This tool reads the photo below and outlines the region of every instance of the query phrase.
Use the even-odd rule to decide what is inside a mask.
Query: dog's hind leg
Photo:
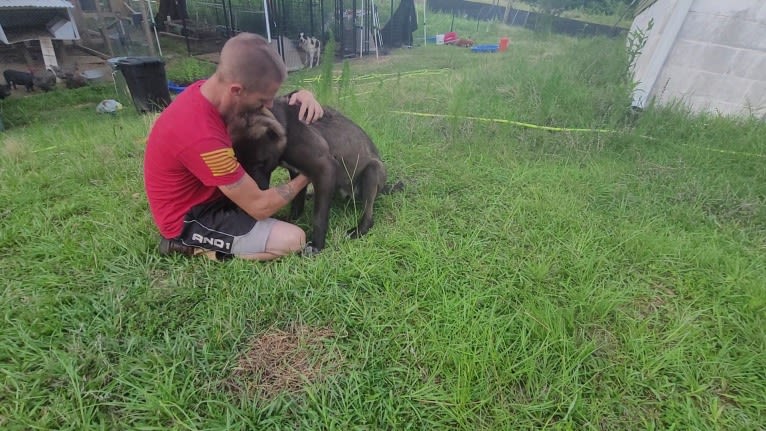
[[[373,215],[373,208],[375,199],[385,183],[386,179],[386,172],[385,168],[381,162],[376,160],[370,163],[358,177],[357,187],[359,187],[358,194],[363,202],[363,213],[359,221],[358,226],[347,231],[347,236],[351,238],[357,238],[366,234],[374,224]],[[353,195],[357,195],[356,189]]]

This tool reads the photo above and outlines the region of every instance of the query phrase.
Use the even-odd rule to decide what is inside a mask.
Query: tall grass
[[[446,46],[401,50],[381,60],[350,61],[337,104],[374,137],[393,179],[405,180],[406,191],[382,197],[376,204],[376,224],[367,237],[350,242],[342,234],[356,222],[351,203],[333,206],[327,249],[314,259],[292,257],[266,264],[161,257],[143,193],[141,174],[143,143],[153,118],[136,114],[129,105],[115,117],[96,114],[94,107],[112,88],[74,90],[5,100],[0,169],[0,267],[7,286],[2,290],[0,338],[0,428],[9,429],[762,429],[766,405],[764,321],[766,265],[766,186],[764,124],[754,120],[692,115],[679,108],[651,109],[637,117],[628,109],[629,85],[622,77],[625,59],[620,40],[541,38],[520,30],[509,30],[513,41],[507,54],[481,54]],[[334,335],[319,344],[335,354],[333,368],[296,391],[271,397],[259,392],[232,391],[228,383],[253,338],[297,325],[332,329]],[[613,132],[554,132],[470,119],[466,116],[508,120],[562,128],[609,129]],[[288,88],[320,85],[308,72],[291,76]],[[267,370],[254,370],[251,378],[262,383]],[[443,114],[447,117],[421,117],[414,113]]]

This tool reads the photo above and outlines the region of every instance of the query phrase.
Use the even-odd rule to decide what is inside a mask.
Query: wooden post
[[[510,12],[512,8],[512,0],[508,0],[508,2],[505,11],[503,21],[504,24],[507,24],[508,19]]]
[[[73,0],[72,2],[74,6],[74,11],[73,15],[75,20],[75,23],[79,31],[81,39],[88,45],[91,45],[91,41],[89,32],[87,26],[83,11],[80,4],[80,0]]]
[[[95,0],[96,12],[99,25],[99,31],[103,38],[106,46],[109,52],[110,56],[114,57],[114,51],[112,46],[111,41],[108,35],[103,16],[102,11],[100,0]]]
[[[146,5],[145,0],[139,0],[140,8],[140,12],[142,15],[142,25],[144,33],[145,38],[149,49],[149,54],[154,57],[158,55],[154,45],[151,30],[149,24],[150,17],[148,13]]]
[[[35,64],[29,51],[26,40],[15,45],[17,49],[23,56],[28,69],[31,70],[33,69]]]
[[[53,41],[50,37],[39,38],[40,47],[43,58],[44,65],[45,69],[53,66],[58,67],[58,61],[56,57],[56,53],[53,45]]]

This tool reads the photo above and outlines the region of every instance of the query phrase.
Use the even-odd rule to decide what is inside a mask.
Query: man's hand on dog
[[[291,105],[300,104],[299,115],[299,120],[307,125],[320,119],[323,115],[324,111],[312,93],[306,90],[299,90],[291,95],[288,104]]]

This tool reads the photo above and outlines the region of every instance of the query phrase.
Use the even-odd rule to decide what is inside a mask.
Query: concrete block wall
[[[653,85],[648,91],[649,97],[662,104],[681,101],[696,112],[715,112],[727,115],[751,115],[766,119],[766,2],[762,0],[694,0],[691,4]],[[638,66],[649,62],[641,57],[636,68],[635,79],[640,80],[643,69]],[[642,57],[651,55],[648,44]],[[675,3],[666,0],[655,3],[662,8],[662,3]],[[655,13],[663,13],[658,7]]]

